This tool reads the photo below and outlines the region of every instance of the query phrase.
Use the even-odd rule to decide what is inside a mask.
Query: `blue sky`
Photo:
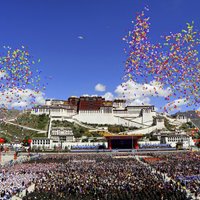
[[[137,12],[142,10],[146,4],[150,9],[149,15],[151,19],[151,37],[153,41],[158,41],[160,35],[182,30],[187,22],[195,21],[197,27],[200,27],[200,17],[199,12],[200,4],[200,0],[5,0],[0,0],[0,5],[1,9],[0,16],[0,47],[6,45],[17,47],[22,45],[27,46],[29,50],[35,58],[40,58],[41,62],[38,67],[42,70],[43,75],[52,78],[48,80],[48,85],[45,92],[47,98],[58,98],[65,99],[72,95],[93,94],[103,95],[107,92],[111,92],[116,97],[115,90],[121,84],[124,73],[124,64],[126,57],[123,50],[126,44],[121,40],[131,27],[131,22]],[[102,92],[95,91],[95,86],[100,83],[106,86],[106,90]],[[164,103],[161,98],[153,101],[158,107]]]

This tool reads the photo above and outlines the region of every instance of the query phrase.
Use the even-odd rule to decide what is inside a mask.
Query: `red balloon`
[[[28,140],[29,145],[32,141],[31,139],[28,139]]]
[[[1,138],[0,139],[0,144],[4,143],[5,141],[5,139]]]

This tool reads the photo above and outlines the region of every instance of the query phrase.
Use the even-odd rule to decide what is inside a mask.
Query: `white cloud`
[[[14,102],[9,106],[8,107],[16,108],[23,107],[21,108],[26,107],[28,106],[28,105],[27,101],[22,101],[20,102]]]
[[[114,99],[114,95],[110,92],[108,92],[104,94],[103,97],[104,98],[106,99],[104,100],[113,100]]]
[[[84,94],[81,96],[85,97],[89,97],[91,95],[87,94]]]
[[[159,108],[155,107],[154,108],[154,109],[156,112],[159,111]]]
[[[84,94],[80,96],[87,97],[98,97],[98,95],[96,94],[88,95],[90,94]]]
[[[45,101],[44,94],[40,93],[35,97],[35,103],[40,105],[44,105],[45,103]]]
[[[181,107],[188,104],[188,100],[187,102],[186,98],[182,98],[184,99],[177,99],[171,102],[166,104],[165,106],[166,110],[172,111],[177,110],[181,110]]]
[[[116,95],[117,93],[118,98],[124,98],[128,100],[128,104],[135,105],[140,105],[144,104],[146,105],[150,104],[151,99],[149,98],[152,97],[166,97],[171,94],[171,90],[168,86],[168,88],[164,88],[162,84],[160,82],[152,81],[148,84],[143,84],[137,83],[132,80],[128,80],[127,82],[124,82],[120,85],[118,85],[115,91]]]
[[[80,35],[79,37],[78,35],[78,39],[83,40],[84,38],[84,37]]]
[[[123,98],[135,100],[140,98],[149,97],[166,97],[171,93],[171,89],[169,87],[165,89],[164,89],[162,84],[160,82],[152,81],[148,84],[143,84],[137,83],[131,80],[124,82],[116,88],[115,93],[120,97],[125,97]]]
[[[131,100],[127,101],[127,104],[130,105],[150,105],[150,101],[151,101],[149,97],[147,97],[141,98],[143,97],[136,99],[135,100]]]
[[[114,95],[110,92],[105,93],[103,96],[106,100],[112,100],[115,98],[126,99],[127,101],[127,105],[148,105],[152,102],[151,101],[150,97],[164,97],[164,98],[170,95],[171,91],[172,90],[168,87],[169,88],[164,88],[162,84],[158,82],[154,81],[152,81],[148,84],[143,84],[137,83],[131,80],[124,82],[116,87],[115,92],[116,95]],[[97,91],[101,91],[102,92],[106,90],[106,86],[102,84],[98,83],[95,87],[96,92]]]
[[[102,92],[104,92],[106,90],[106,86],[100,83],[98,83],[95,87],[95,91]]]
[[[0,92],[0,107],[15,108],[21,108],[28,107],[28,108],[33,106],[33,104],[42,105],[45,103],[44,93],[40,92],[37,92],[30,89],[26,89],[12,88],[14,89],[10,89],[3,91]]]

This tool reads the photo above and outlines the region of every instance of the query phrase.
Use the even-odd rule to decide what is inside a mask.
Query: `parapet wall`
[[[116,116],[115,116],[111,113],[80,113],[78,114],[73,116],[72,118],[84,123],[93,124],[102,124],[121,125],[125,126],[142,128],[143,126],[143,119],[144,118],[140,117],[135,118],[134,116],[132,120],[130,117],[130,115],[128,119]],[[147,122],[148,119],[148,121],[147,125],[152,125],[153,121],[153,119],[151,115],[150,114],[149,118],[145,118]],[[144,127],[146,127],[145,125]]]

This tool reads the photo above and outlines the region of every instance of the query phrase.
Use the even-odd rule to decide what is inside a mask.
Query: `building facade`
[[[67,127],[52,127],[51,130],[51,134],[50,138],[55,142],[74,142],[75,140],[73,132],[71,128]]]
[[[105,124],[120,125],[132,127],[143,128],[147,126],[151,126],[153,123],[153,119],[156,115],[154,108],[155,107],[151,105],[131,106],[126,105],[126,101],[123,99],[117,99],[113,101],[106,101],[103,97],[97,96],[81,96],[80,98],[76,97],[69,97],[67,101],[61,100],[62,101],[56,100],[47,100],[46,105],[34,107],[30,113],[37,115],[43,114],[47,114],[55,119],[60,120],[77,120],[84,123],[93,124]]]
[[[182,143],[183,144],[183,148],[189,148],[190,146],[194,146],[194,141],[193,143],[192,137],[185,134],[171,134],[169,135],[161,135],[161,140],[159,141],[163,144],[170,144],[172,148],[173,147],[177,147],[175,146],[179,143]]]

